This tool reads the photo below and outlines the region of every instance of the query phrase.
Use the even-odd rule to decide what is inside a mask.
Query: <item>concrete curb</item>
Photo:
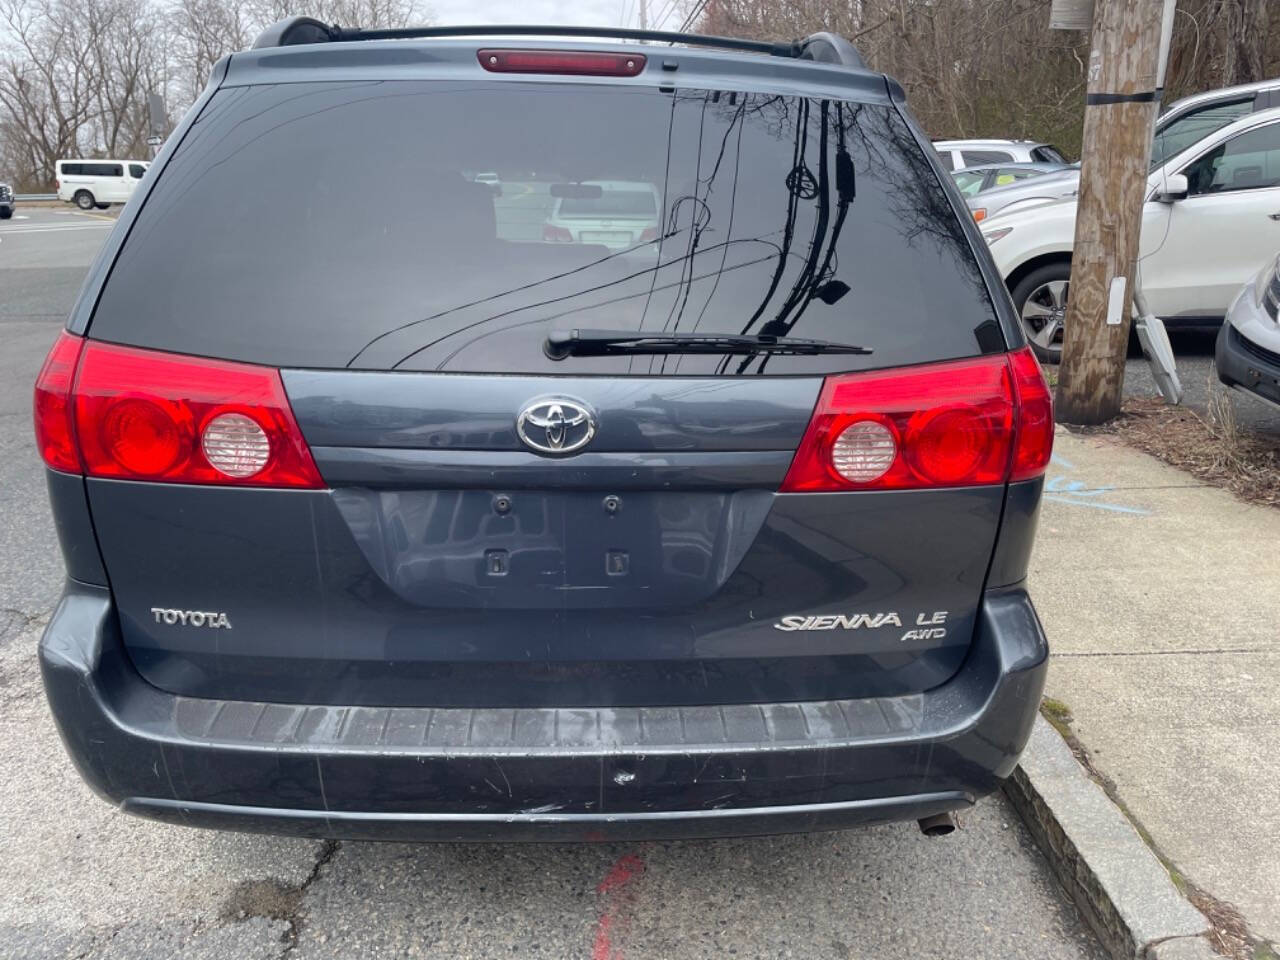
[[[1057,876],[1115,960],[1197,960],[1216,956],[1203,936],[1210,929],[1207,919],[1180,895],[1164,867],[1124,815],[1079,764],[1060,735],[1041,717],[1037,717],[1028,747],[1004,790],[1032,833]]]

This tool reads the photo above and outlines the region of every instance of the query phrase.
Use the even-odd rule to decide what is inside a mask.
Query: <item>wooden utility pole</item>
[[[1119,414],[1130,321],[1130,312],[1150,154],[1161,37],[1163,0],[1097,0],[1094,13],[1084,126],[1083,154],[1068,305],[1065,319],[1063,351],[1055,405],[1057,418],[1066,423],[1097,425]]]

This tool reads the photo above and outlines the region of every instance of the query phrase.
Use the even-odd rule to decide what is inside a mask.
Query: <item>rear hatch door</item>
[[[460,79],[236,84],[230,77],[162,171],[108,278],[88,335],[107,342],[276,367],[326,489],[298,490],[98,479],[89,482],[92,511],[131,657],[157,687],[198,696],[320,703],[500,706],[747,703],[900,694],[941,684],[964,659],[999,522],[1004,484],[918,490],[778,493],[828,375],[965,358],[1005,348],[973,252],[919,144],[893,105],[871,86],[837,99],[715,84],[666,90],[643,78],[586,84],[476,75]],[[866,345],[871,354],[546,356],[548,334],[573,328],[800,337]],[[593,183],[644,184],[660,201],[658,239],[626,245],[544,239],[554,200]],[[225,612],[229,630],[169,621],[157,609]]]

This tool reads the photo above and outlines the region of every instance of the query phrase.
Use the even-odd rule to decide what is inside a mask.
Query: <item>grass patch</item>
[[[1041,712],[1050,723],[1061,733],[1067,728],[1074,718],[1069,707],[1063,702],[1050,697],[1042,697]]]

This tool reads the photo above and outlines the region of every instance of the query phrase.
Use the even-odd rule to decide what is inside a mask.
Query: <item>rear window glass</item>
[[[966,166],[977,166],[1010,161],[1014,158],[1008,152],[989,150],[966,150],[961,153]]]
[[[569,197],[561,200],[558,212],[560,216],[592,218],[623,217],[650,217],[656,219],[657,213],[656,194],[649,190],[636,190],[605,185],[597,188],[601,191],[599,197]]]
[[[891,106],[758,93],[514,82],[401,81],[290,84],[219,91],[158,177],[101,295],[89,335],[154,348],[286,366],[528,373],[813,373],[969,356],[1000,341],[994,310],[966,235],[913,132]],[[702,356],[547,359],[541,348],[549,331],[575,328],[787,335],[864,345],[874,354],[736,359]]]

